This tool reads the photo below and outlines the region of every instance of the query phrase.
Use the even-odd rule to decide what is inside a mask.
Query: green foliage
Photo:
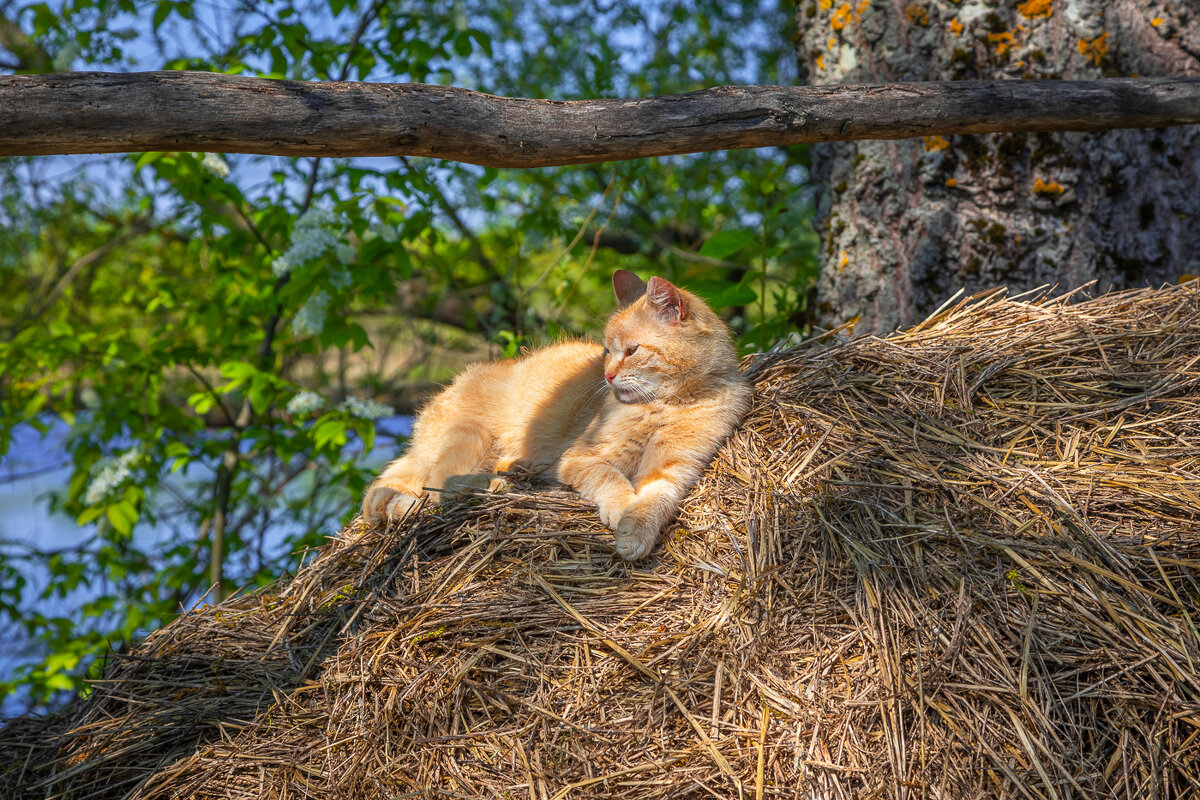
[[[263,584],[295,564],[293,551],[318,542],[352,514],[370,473],[360,456],[374,445],[378,396],[403,406],[410,388],[443,379],[468,358],[507,355],[565,334],[594,334],[612,305],[609,277],[617,267],[666,276],[694,288],[729,316],[747,349],[763,348],[805,324],[805,298],[815,276],[815,238],[808,223],[806,150],[730,151],[646,161],[517,172],[407,158],[328,160],[158,152],[94,160],[0,160],[0,326],[0,453],[18,426],[67,426],[72,475],[52,505],[90,532],[81,546],[58,552],[0,550],[0,613],[44,645],[45,656],[0,685],[0,695],[20,689],[39,705],[78,688],[95,659],[156,627],[206,594],[215,565],[224,591]],[[175,0],[72,0],[0,7],[46,58],[18,57],[15,69],[201,69],[295,79],[443,82],[514,96],[566,98],[666,94],[723,84],[788,82],[789,11],[768,1],[672,0],[602,6],[570,0],[517,4],[474,2],[396,4],[339,0],[300,6],[285,0],[230,8]],[[80,601],[68,617],[33,614],[19,564],[39,563],[52,577],[43,596]]]

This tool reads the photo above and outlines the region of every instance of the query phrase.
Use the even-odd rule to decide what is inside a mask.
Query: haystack
[[[690,496],[656,556],[640,566],[620,563],[591,506],[568,492],[532,486],[428,511],[393,529],[350,527],[289,582],[185,615],[112,663],[88,697],[57,718],[12,720],[0,734],[0,796],[7,798],[707,798],[1183,798],[1200,796],[1200,293],[1190,284],[1110,295],[1086,302],[975,297],[895,336],[811,344],[748,362],[757,391],[753,411]]]

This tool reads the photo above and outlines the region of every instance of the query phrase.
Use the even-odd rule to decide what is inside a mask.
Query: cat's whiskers
[[[659,399],[655,393],[642,378],[634,376],[626,376],[626,383],[630,389],[638,397],[645,402],[654,402]]]
[[[610,388],[609,384],[607,382],[603,382],[592,392],[587,397],[583,402],[582,405],[586,405],[592,402],[597,397]]]
[[[680,395],[661,386],[656,389],[656,394],[664,394],[681,403],[687,403]]]

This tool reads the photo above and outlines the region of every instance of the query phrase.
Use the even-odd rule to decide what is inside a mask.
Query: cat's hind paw
[[[648,523],[637,514],[625,514],[615,528],[615,542],[617,554],[626,561],[637,561],[648,555],[654,548],[658,541],[660,532],[657,526]]]
[[[386,485],[377,483],[369,487],[364,497],[362,509],[362,516],[368,523],[375,524],[389,519],[394,520],[402,518],[415,506],[421,502],[420,498]]]

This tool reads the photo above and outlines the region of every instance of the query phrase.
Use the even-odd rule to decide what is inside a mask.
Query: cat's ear
[[[641,297],[646,292],[647,284],[634,274],[625,270],[617,270],[614,274],[612,279],[614,290],[619,307],[623,308],[631,304]]]
[[[686,318],[688,314],[686,303],[679,289],[666,280],[656,276],[650,278],[646,286],[647,304],[652,307],[661,318],[669,322],[679,322]]]

